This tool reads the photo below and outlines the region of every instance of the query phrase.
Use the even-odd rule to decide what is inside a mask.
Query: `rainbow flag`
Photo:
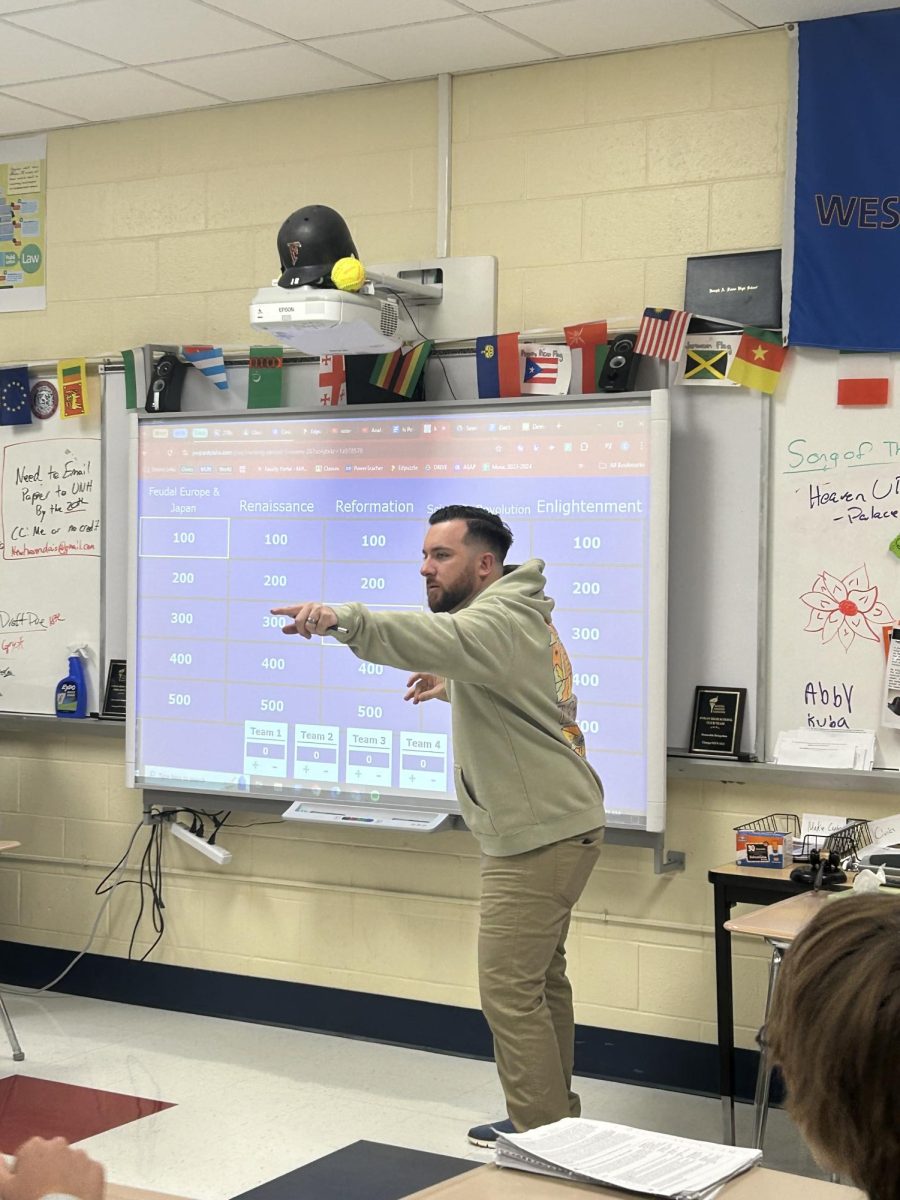
[[[433,340],[426,340],[417,344],[403,357],[398,374],[392,385],[392,391],[401,396],[408,398],[412,396],[418,383],[434,344]]]
[[[401,351],[398,349],[392,353],[377,356],[370,377],[370,383],[384,389],[391,390],[391,383],[397,366],[401,358]]]

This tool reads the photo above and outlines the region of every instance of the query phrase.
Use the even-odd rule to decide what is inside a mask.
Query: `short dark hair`
[[[429,518],[429,525],[435,525],[455,520],[464,520],[467,525],[467,532],[464,540],[468,543],[475,541],[482,543],[495,555],[499,562],[503,563],[513,541],[513,534],[507,525],[495,514],[480,507],[464,505],[448,505],[435,511]]]
[[[900,1082],[895,1055],[900,1038],[900,904],[896,898],[874,895],[828,899],[785,954],[764,1034],[773,1063],[780,1066],[787,1086],[789,1109],[817,1155],[868,1194],[870,1200],[896,1200],[900,1195]]]

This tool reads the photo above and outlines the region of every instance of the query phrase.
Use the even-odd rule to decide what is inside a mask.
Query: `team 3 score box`
[[[791,865],[793,858],[793,834],[775,831],[736,830],[736,862],[738,866],[773,868],[781,868]]]

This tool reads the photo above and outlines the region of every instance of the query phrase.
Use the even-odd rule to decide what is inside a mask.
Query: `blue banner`
[[[800,23],[796,169],[794,201],[792,274],[785,283],[788,343],[847,350],[900,351],[900,138],[897,125],[900,107],[900,10],[886,10]]]

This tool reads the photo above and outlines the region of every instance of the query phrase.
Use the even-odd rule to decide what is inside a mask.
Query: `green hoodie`
[[[504,856],[521,853],[600,827],[605,823],[602,783],[583,755],[583,741],[575,723],[575,699],[571,692],[571,667],[549,617],[555,603],[544,595],[544,562],[534,558],[505,574],[452,614],[374,612],[358,602],[336,606],[337,624],[347,631],[332,634],[363,660],[446,678],[451,699],[456,792],[463,818],[487,855]]]

